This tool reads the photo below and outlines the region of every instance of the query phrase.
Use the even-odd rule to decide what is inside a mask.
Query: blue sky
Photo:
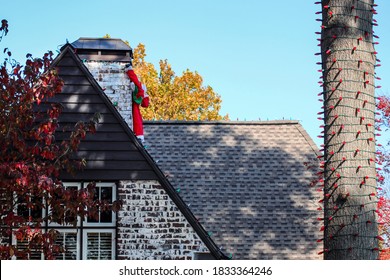
[[[231,0],[167,0],[163,1],[143,0],[136,1],[126,0],[92,0],[42,1],[12,0],[1,4],[0,17],[9,20],[10,32],[1,43],[1,49],[8,47],[13,52],[14,58],[22,62],[26,53],[31,53],[35,56],[40,56],[47,50],[55,51],[68,40],[72,42],[81,37],[101,37],[108,33],[114,38],[120,38],[129,41],[133,48],[140,43],[146,44],[147,60],[158,66],[159,59],[168,59],[174,70],[178,75],[187,68],[193,71],[197,71],[203,76],[205,84],[210,85],[223,99],[221,114],[229,113],[231,120],[259,120],[290,119],[299,120],[317,144],[320,144],[317,113],[322,105],[317,100],[317,95],[321,90],[317,82],[319,77],[317,59],[314,55],[318,50],[315,32],[320,30],[315,14],[320,8],[314,1],[300,0],[293,1],[287,0],[276,1],[250,0],[235,1]],[[376,17],[380,25],[374,30],[380,38],[377,50],[383,66],[376,71],[382,79],[378,93],[390,93],[390,33],[386,29],[390,28],[390,17],[386,16],[390,9],[390,0],[377,0],[379,14]]]

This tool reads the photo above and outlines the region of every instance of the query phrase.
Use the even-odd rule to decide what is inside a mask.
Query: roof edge
[[[299,124],[296,124],[296,128],[307,142],[313,151],[316,155],[317,156],[321,155],[321,154],[317,145],[307,132],[303,127],[301,123],[297,123]]]
[[[149,120],[145,121],[144,119],[144,124],[151,125],[165,125],[163,124],[170,125],[295,125],[299,124],[299,121],[295,120],[279,120],[257,121],[196,121],[174,120]]]

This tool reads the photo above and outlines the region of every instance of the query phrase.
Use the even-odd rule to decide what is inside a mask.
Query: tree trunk
[[[322,0],[322,20],[321,47],[323,79],[324,123],[324,259],[378,259],[378,244],[377,213],[375,150],[375,72],[376,56],[373,40],[373,13],[375,13],[373,0]]]

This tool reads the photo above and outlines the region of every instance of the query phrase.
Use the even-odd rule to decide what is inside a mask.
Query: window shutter
[[[77,233],[69,232],[60,232],[56,240],[56,244],[62,246],[64,250],[64,252],[60,255],[55,258],[58,260],[76,260],[77,258]]]
[[[21,251],[28,253],[28,259],[33,260],[39,260],[43,259],[43,255],[41,250],[39,249],[33,249],[30,251],[29,252],[27,251],[28,247],[28,241],[26,240],[17,240],[16,242],[16,246],[20,252]]]
[[[112,232],[88,232],[87,235],[87,259],[97,260],[100,259],[107,260],[111,260],[113,256],[112,254],[113,250],[113,236]]]

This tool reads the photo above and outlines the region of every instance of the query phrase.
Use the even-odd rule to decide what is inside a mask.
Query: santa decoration
[[[149,107],[149,97],[147,93],[147,89],[145,85],[140,83],[138,78],[133,69],[131,64],[128,64],[125,70],[127,75],[132,83],[131,82],[131,87],[133,94],[132,103],[133,125],[133,131],[141,143],[144,144],[145,140],[144,141],[143,122],[142,116],[140,110],[140,106],[145,107]]]

